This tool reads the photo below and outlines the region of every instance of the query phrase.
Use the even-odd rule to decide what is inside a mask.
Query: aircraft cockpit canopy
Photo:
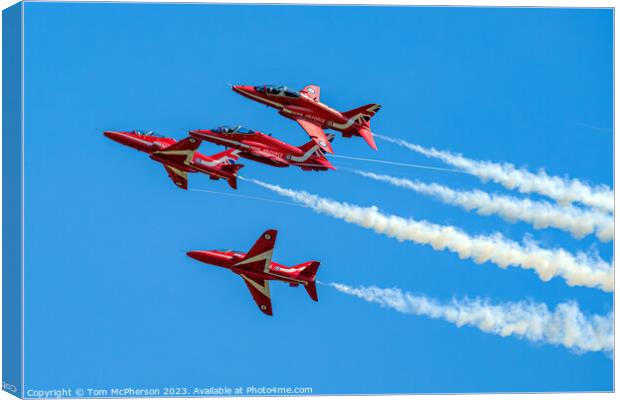
[[[281,96],[293,98],[300,98],[300,93],[285,86],[265,85],[263,86],[256,86],[255,89],[256,91],[270,95]]]
[[[135,130],[134,133],[145,136],[150,136],[162,138],[165,137],[152,131],[139,130]]]
[[[235,126],[221,126],[217,128],[213,129],[213,132],[218,133],[226,133],[245,134],[250,134],[255,133],[253,130],[247,129],[239,125]]]
[[[243,252],[237,251],[239,250],[227,249],[217,249],[217,251],[224,253],[235,253],[240,254]]]

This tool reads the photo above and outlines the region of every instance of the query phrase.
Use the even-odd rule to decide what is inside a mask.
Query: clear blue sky
[[[476,329],[399,314],[319,286],[319,303],[312,302],[303,289],[272,283],[274,318],[259,313],[240,277],[185,257],[186,250],[228,247],[246,249],[265,228],[280,230],[274,261],[287,264],[320,259],[319,279],[355,285],[395,286],[441,299],[478,295],[500,303],[528,298],[551,306],[574,298],[587,313],[607,313],[612,307],[612,295],[592,289],[568,287],[561,278],[544,284],[530,271],[460,260],[456,255],[390,239],[303,208],[178,190],[169,181],[162,167],[137,152],[105,139],[102,130],[149,129],[181,139],[187,130],[237,123],[268,132],[295,145],[307,142],[307,135],[293,122],[232,92],[227,84],[275,83],[300,88],[310,83],[322,86],[322,101],[342,111],[377,101],[384,107],[373,120],[374,131],[482,159],[505,161],[612,186],[612,10],[260,6],[27,3],[25,8],[26,338],[26,388],[140,386],[313,386],[315,394],[356,393],[612,390],[612,360],[600,353],[577,355],[567,349],[485,334]],[[524,223],[509,224],[495,217],[480,217],[422,196],[345,173],[309,173],[294,169],[277,169],[247,161],[243,175],[361,205],[377,205],[387,212],[461,227],[472,234],[500,231],[517,241],[530,234],[544,246],[563,246],[571,251],[596,249],[609,261],[613,247],[588,238],[578,241],[557,230],[536,231]],[[464,188],[502,192],[503,188],[460,174],[399,168],[332,159],[337,167],[355,167]],[[434,165],[442,164],[380,141],[376,154],[361,139],[344,139],[338,136],[333,144],[337,154]],[[190,187],[229,192],[227,184],[192,175]],[[281,199],[247,182],[240,182],[238,194]],[[203,143],[200,151],[213,154],[223,148]]]

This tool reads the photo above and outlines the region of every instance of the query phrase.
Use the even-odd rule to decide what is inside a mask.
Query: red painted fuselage
[[[320,263],[316,261],[310,261],[291,267],[286,266],[272,261],[272,257],[277,234],[276,230],[271,229],[264,232],[258,239],[252,248],[246,253],[229,250],[200,250],[187,252],[188,256],[201,262],[229,269],[243,279],[260,310],[267,315],[272,315],[272,308],[269,281],[282,281],[294,287],[302,285],[313,300],[318,302],[318,297],[316,289],[316,274]]]
[[[279,167],[297,166],[304,170],[324,171],[330,169],[335,169],[325,156],[319,145],[311,141],[299,147],[293,146],[264,133],[257,131],[253,131],[238,127],[221,127],[209,130],[196,130],[190,131],[190,136],[206,141],[231,148],[236,149],[239,156],[269,165]]]
[[[290,267],[271,261],[267,269],[259,270],[247,269],[244,265],[239,263],[244,260],[247,254],[230,250],[226,251],[218,250],[211,250],[207,251],[191,251],[187,253],[190,257],[202,262],[213,265],[229,269],[234,273],[267,280],[276,280],[288,283],[305,285],[314,282],[314,277],[302,276],[300,272],[304,270],[302,263],[300,266]]]
[[[283,116],[296,121],[326,152],[333,153],[331,146],[325,139],[324,129],[331,129],[341,132],[344,137],[359,136],[363,137],[371,148],[377,149],[370,128],[370,120],[381,107],[377,104],[371,104],[346,112],[341,112],[330,107],[320,101],[320,90],[318,86],[310,85],[298,92],[283,86],[264,85],[260,86],[236,85],[232,87],[234,91],[248,98],[274,108]]]
[[[228,181],[231,187],[236,188],[236,180],[237,172],[243,165],[231,165],[230,162],[239,159],[232,151],[220,153],[212,156],[207,156],[196,151],[200,144],[200,140],[192,137],[186,138],[178,142],[172,138],[158,136],[150,134],[143,134],[136,131],[129,132],[107,131],[103,134],[112,140],[145,153],[149,154],[150,158],[164,165],[170,177],[179,188],[187,189],[187,173],[205,173],[212,179],[223,179]]]

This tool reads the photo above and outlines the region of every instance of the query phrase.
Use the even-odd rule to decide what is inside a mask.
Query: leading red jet
[[[378,104],[369,104],[350,111],[340,112],[320,102],[320,87],[311,84],[300,91],[291,90],[285,86],[264,85],[260,86],[252,86],[236,85],[232,87],[234,91],[246,97],[277,109],[281,115],[296,121],[321,148],[329,153],[333,153],[332,147],[327,139],[323,129],[328,128],[339,131],[347,138],[354,136],[361,136],[371,148],[378,150],[370,128],[370,120],[382,107]]]
[[[267,315],[273,315],[272,310],[269,281],[274,280],[286,282],[293,287],[303,285],[309,295],[314,301],[318,301],[315,278],[320,262],[310,261],[291,267],[273,262],[272,257],[276,240],[277,231],[272,229],[264,232],[258,239],[250,250],[246,253],[230,250],[188,251],[188,256],[202,262],[226,268],[242,277],[260,310]]]
[[[149,154],[150,158],[162,164],[171,180],[179,187],[184,190],[188,190],[188,173],[200,172],[209,175],[211,180],[225,179],[233,189],[237,189],[237,172],[244,166],[233,162],[239,159],[232,149],[210,156],[204,155],[196,151],[202,141],[193,137],[188,137],[178,142],[174,139],[157,135],[152,133],[144,133],[137,131],[128,132],[106,131],[105,136],[119,143]]]
[[[304,170],[324,171],[330,169],[335,169],[325,156],[319,145],[312,141],[298,147],[288,144],[261,132],[249,130],[239,126],[223,126],[214,129],[206,130],[196,130],[190,131],[190,136],[206,141],[236,149],[239,156],[269,165],[279,167],[297,166]],[[333,135],[328,135],[328,141],[333,140]]]

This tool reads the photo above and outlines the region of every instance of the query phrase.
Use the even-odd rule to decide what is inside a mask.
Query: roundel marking
[[[264,237],[266,240],[270,240],[271,239],[271,235],[269,234],[265,234]]]
[[[266,310],[267,309],[266,305],[262,305],[259,307],[263,310]]]
[[[191,143],[195,143],[196,141],[196,139],[192,137],[189,139],[190,144]]]
[[[175,183],[179,186],[182,186],[182,182],[178,181]]]
[[[315,93],[315,90],[314,89],[310,87],[311,88],[309,88],[306,90],[310,93]]]
[[[319,145],[323,147],[326,147],[326,143],[325,142],[321,140],[320,142],[319,140]]]

